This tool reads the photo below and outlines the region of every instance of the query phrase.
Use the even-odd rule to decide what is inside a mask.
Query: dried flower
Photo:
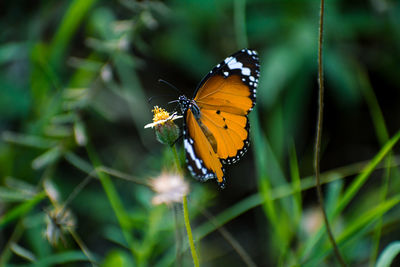
[[[158,141],[163,144],[173,145],[179,136],[179,127],[172,121],[183,117],[179,115],[178,116],[176,112],[171,115],[165,110],[157,106],[156,105],[152,111],[154,114],[153,119],[153,123],[148,124],[143,127],[146,128],[155,128],[156,136]]]
[[[310,236],[316,233],[316,231],[320,228],[323,223],[323,215],[321,211],[318,207],[314,207],[306,210],[304,212],[301,224],[301,229],[308,235],[306,236]]]
[[[151,180],[150,184],[152,188],[156,193],[152,200],[153,205],[158,205],[163,203],[170,204],[176,202],[182,202],[182,198],[189,193],[189,187],[187,183],[186,183],[181,175],[174,173],[170,173],[164,172],[157,178]]]
[[[63,234],[70,229],[75,229],[76,221],[72,213],[69,209],[65,209],[61,207],[57,207],[59,208],[54,208],[46,212],[47,215],[46,220],[47,225],[44,234],[47,239],[51,245],[56,246],[60,240],[65,244],[65,240]]]

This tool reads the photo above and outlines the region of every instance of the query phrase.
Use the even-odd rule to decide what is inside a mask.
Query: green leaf
[[[400,241],[396,241],[391,243],[383,250],[383,251],[379,257],[377,262],[376,267],[390,267],[392,262],[396,256],[400,253]]]
[[[26,192],[22,192],[17,190],[4,187],[0,187],[0,201],[3,202],[14,202],[27,200],[32,198],[32,194],[30,194]]]
[[[23,258],[33,262],[34,261],[36,261],[36,258],[34,254],[30,251],[25,248],[22,247],[15,243],[12,243],[10,247],[11,251],[12,251],[17,255]]]
[[[46,197],[46,193],[43,191],[30,200],[23,203],[10,210],[0,217],[0,228],[4,227],[5,225],[19,217],[22,216],[28,212],[37,204],[43,199]]]
[[[52,140],[45,138],[44,138],[37,136],[22,134],[8,131],[4,131],[2,135],[3,140],[7,142],[30,147],[36,148],[47,149],[53,147],[56,143]]]
[[[339,214],[349,203],[360,189],[361,187],[366,181],[372,172],[377,166],[391,150],[395,144],[399,141],[400,137],[400,130],[396,135],[387,142],[378,153],[370,162],[360,174],[356,177],[352,183],[348,188],[339,202],[335,210],[334,215]]]
[[[68,251],[59,253],[52,254],[52,255],[39,260],[32,264],[27,265],[31,267],[54,266],[61,264],[72,262],[84,261],[88,261],[87,257],[80,251]]]
[[[32,168],[36,169],[40,169],[56,161],[62,155],[61,150],[58,146],[47,151],[36,158],[32,161]]]

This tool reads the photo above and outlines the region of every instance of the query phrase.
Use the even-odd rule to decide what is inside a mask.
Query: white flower
[[[184,180],[182,176],[178,174],[170,173],[163,172],[159,177],[150,181],[150,184],[152,188],[156,193],[152,200],[153,205],[158,205],[163,203],[168,204],[175,202],[182,202],[182,198],[189,193],[189,186]]]
[[[184,117],[176,114],[178,113],[176,112],[172,113],[174,114],[169,115],[169,113],[163,109],[158,107],[159,106],[155,106],[153,110],[152,110],[154,114],[153,119],[153,123],[148,124],[143,127],[146,128],[153,128],[158,125],[162,125],[167,122],[170,121],[172,121]]]

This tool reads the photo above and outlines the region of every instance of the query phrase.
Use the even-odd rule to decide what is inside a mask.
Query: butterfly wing
[[[207,181],[205,180],[216,178],[221,187],[224,187],[224,169],[217,155],[212,147],[212,144],[207,136],[195,118],[191,110],[189,108],[186,113],[186,121],[184,127],[184,146],[186,153],[186,162],[189,170],[194,177],[198,178],[202,181]]]
[[[209,96],[217,98],[216,93],[229,93],[230,92],[229,88],[218,88],[218,86],[212,78],[227,78],[236,77],[234,82],[239,82],[243,87],[237,90],[241,91],[241,95],[248,97],[252,104],[247,110],[246,114],[251,110],[255,103],[256,97],[256,89],[258,85],[259,71],[259,58],[256,51],[248,49],[243,49],[226,58],[226,59],[212,69],[202,80],[197,87],[193,97],[196,101],[203,100],[203,102],[210,101]],[[244,99],[234,104],[239,104],[238,108],[242,107],[245,108],[241,102]],[[239,93],[237,92],[231,92],[231,94]],[[225,99],[223,96],[220,100]]]
[[[256,89],[258,85],[259,71],[259,59],[256,52],[248,49],[244,49],[229,57],[219,64],[203,79],[198,88],[194,99],[201,111],[201,116],[199,120],[211,131],[218,144],[216,152],[223,163],[231,164],[237,161],[246,152],[249,145],[249,124],[247,116],[254,106],[256,98]]]
[[[200,110],[200,116],[195,116],[190,108],[185,115],[187,125],[185,126],[184,143],[187,156],[186,158],[189,169],[193,175],[203,180],[214,178],[223,186],[224,182],[224,171],[222,163],[235,163],[246,152],[249,144],[249,124],[247,116],[255,104],[259,73],[259,60],[256,51],[244,49],[227,58],[211,70],[200,83],[195,92],[194,99]]]

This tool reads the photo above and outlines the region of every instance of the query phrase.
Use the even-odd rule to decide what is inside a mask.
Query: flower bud
[[[152,110],[154,114],[153,119],[153,123],[145,125],[145,128],[155,128],[156,138],[160,143],[165,144],[172,146],[179,137],[180,132],[178,127],[173,121],[174,119],[183,118],[175,113],[171,115],[163,109],[156,106]]]

